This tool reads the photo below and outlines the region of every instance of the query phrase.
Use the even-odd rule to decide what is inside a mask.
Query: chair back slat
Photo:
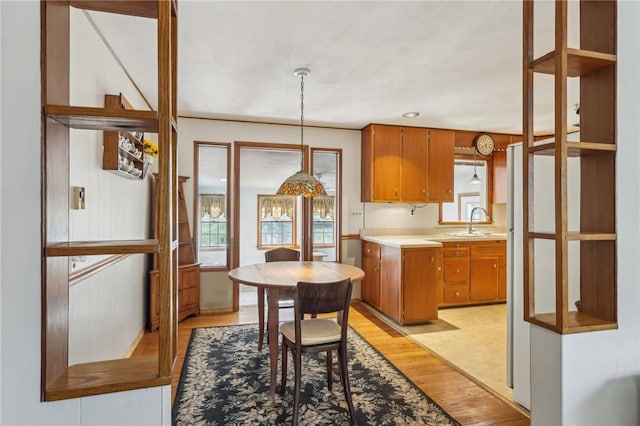
[[[300,252],[297,250],[291,249],[284,247],[279,247],[265,252],[265,262],[290,261],[300,261]]]
[[[338,312],[348,310],[351,296],[352,286],[351,280],[348,278],[341,281],[326,283],[318,283],[298,282],[294,292],[294,298],[297,302],[299,314],[320,314]]]

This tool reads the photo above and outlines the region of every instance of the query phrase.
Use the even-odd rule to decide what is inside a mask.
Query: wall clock
[[[490,155],[494,151],[495,145],[493,138],[487,134],[480,134],[475,140],[475,148],[479,155],[487,156]]]

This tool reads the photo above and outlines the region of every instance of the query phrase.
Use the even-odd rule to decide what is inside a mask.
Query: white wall
[[[537,326],[531,325],[532,360],[532,425],[640,425],[640,309],[640,287],[637,282],[640,271],[638,256],[640,249],[640,228],[637,215],[640,210],[640,187],[638,183],[638,165],[640,161],[640,145],[637,140],[640,133],[640,85],[638,81],[640,70],[640,3],[636,1],[618,1],[618,29],[617,154],[617,220],[618,330],[562,335],[540,330]],[[550,352],[544,348],[557,348],[561,350]],[[549,358],[549,352],[556,355]]]
[[[179,118],[178,146],[179,174],[193,177],[193,158],[194,141],[234,143],[236,141],[270,143],[300,144],[299,126],[274,125]],[[343,234],[358,234],[362,226],[362,216],[351,216],[351,210],[362,211],[360,199],[360,130],[342,130],[305,127],[305,143],[312,147],[327,148],[341,148],[343,165],[342,188],[343,216]],[[200,303],[202,309],[230,309],[232,301],[231,283],[227,276],[227,272],[201,272],[201,298]],[[193,180],[189,179],[184,185],[186,202],[190,220],[193,220]],[[354,264],[359,261],[359,243],[357,258],[353,248],[349,249],[350,243],[344,242],[342,247],[343,251],[343,263]],[[359,297],[359,287],[354,289],[354,297]],[[255,226],[255,213],[251,217],[251,225]],[[251,246],[255,249],[255,236]]]
[[[0,1],[2,116],[0,155],[0,180],[2,187],[0,194],[1,275],[0,280],[1,308],[0,335],[2,351],[0,384],[1,424],[10,425],[146,424],[151,425],[170,424],[170,390],[169,386],[47,403],[40,403],[40,317],[40,139],[40,4],[36,1]]]

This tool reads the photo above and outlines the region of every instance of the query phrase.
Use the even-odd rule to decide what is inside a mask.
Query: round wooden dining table
[[[360,281],[364,276],[364,271],[355,266],[332,262],[294,261],[283,261],[246,265],[231,270],[228,275],[233,282],[257,287],[267,292],[268,296],[268,331],[270,363],[270,395],[275,395],[278,357],[279,289],[293,289],[299,281],[318,283],[326,283],[338,281],[349,278],[353,281]]]

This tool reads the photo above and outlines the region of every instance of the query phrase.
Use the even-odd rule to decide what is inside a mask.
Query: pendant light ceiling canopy
[[[304,78],[310,74],[310,70],[305,68],[299,68],[294,71],[294,75],[300,78],[301,95],[300,136],[300,170],[286,179],[281,185],[276,194],[277,195],[292,195],[296,196],[301,195],[305,197],[310,197],[327,196],[326,192],[320,181],[313,176],[303,170],[303,151],[304,129]]]

